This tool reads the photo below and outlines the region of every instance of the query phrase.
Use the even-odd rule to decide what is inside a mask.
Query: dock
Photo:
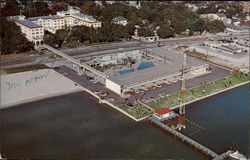
[[[228,151],[220,155],[219,155],[215,152],[203,145],[197,142],[181,133],[173,129],[160,121],[160,120],[153,116],[149,116],[147,119],[151,122],[162,128],[173,135],[179,138],[184,142],[188,143],[189,144],[203,153],[213,158],[213,160],[222,160],[226,158],[232,151]]]

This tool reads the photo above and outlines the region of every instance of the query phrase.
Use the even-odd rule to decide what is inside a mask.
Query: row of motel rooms
[[[21,29],[21,31],[29,41],[33,42],[35,45],[39,45],[42,43],[44,35],[44,30],[46,30],[54,34],[55,34],[57,30],[64,28],[68,26],[69,27],[84,25],[84,26],[98,28],[96,27],[101,27],[101,22],[97,20],[91,16],[84,14],[80,13],[79,9],[76,8],[72,6],[69,6],[67,11],[60,11],[55,15],[43,16],[27,18],[26,20],[26,17],[22,15],[18,16],[11,16],[7,19],[14,21]]]

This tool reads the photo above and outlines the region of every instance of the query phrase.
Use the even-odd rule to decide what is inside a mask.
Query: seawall
[[[222,90],[220,91],[218,91],[214,93],[204,96],[188,102],[184,103],[183,105],[186,105],[194,103],[205,99],[216,95],[222,93],[233,89],[247,84],[250,83],[250,81],[246,81],[248,82],[244,82],[233,86]],[[178,106],[171,107],[171,109],[176,109],[180,107],[182,105],[176,105]]]

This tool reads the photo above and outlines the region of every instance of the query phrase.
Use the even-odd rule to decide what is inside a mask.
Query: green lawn
[[[207,95],[211,94],[236,85],[244,82],[249,81],[249,77],[245,75],[241,74],[236,74],[238,75],[233,75],[210,83],[204,84],[198,87],[190,89],[185,92],[185,102],[187,102],[197,99],[195,98],[200,98]],[[147,104],[153,108],[158,109],[164,107],[171,107],[169,108],[176,106],[180,104],[179,97],[179,93],[178,93],[162,98],[159,99],[154,102],[149,102],[151,103]]]
[[[128,113],[134,117],[138,119],[143,117],[152,113],[152,111],[145,107],[141,106],[128,107],[128,106],[121,105],[120,107],[119,105],[120,108]]]

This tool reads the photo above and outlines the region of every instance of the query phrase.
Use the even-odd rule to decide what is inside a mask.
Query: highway
[[[126,51],[138,50],[139,49],[153,48],[158,47],[158,42],[144,43],[140,43],[136,41],[131,41],[133,42],[121,42],[117,43],[105,44],[90,46],[85,46],[69,49],[63,49],[59,50],[66,54],[71,54],[84,53],[81,55],[72,56],[75,58],[79,58],[89,56],[95,56],[114,53]],[[199,44],[204,42],[206,38],[213,38],[217,39],[235,36],[240,36],[245,37],[250,35],[245,33],[244,34],[240,33],[240,34],[236,33],[238,34],[221,36],[216,35],[200,36],[187,37],[181,38],[177,38],[163,39],[159,40],[161,46],[164,45],[170,45],[193,44]],[[1,69],[7,69],[26,66],[43,63],[55,61],[55,60],[51,59],[47,57],[55,55],[52,53],[48,53],[50,54],[36,55],[17,58],[5,59],[1,59],[0,64],[3,64],[9,62],[17,62],[23,60],[37,59],[35,60],[37,61],[4,66],[0,66]],[[58,58],[56,61],[58,61],[62,60],[62,58]]]

